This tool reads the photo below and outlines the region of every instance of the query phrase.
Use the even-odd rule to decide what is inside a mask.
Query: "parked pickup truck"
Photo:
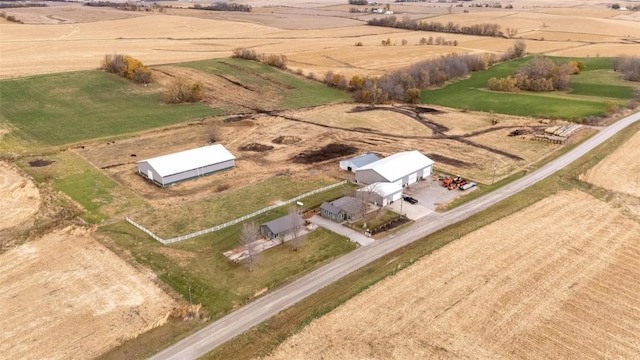
[[[403,196],[403,200],[409,202],[410,204],[414,204],[418,203],[418,200],[410,196],[405,196],[407,195]]]

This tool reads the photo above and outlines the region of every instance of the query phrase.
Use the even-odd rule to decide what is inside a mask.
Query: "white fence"
[[[168,239],[162,239],[148,229],[125,216],[125,220],[137,228],[143,231],[156,240],[166,245],[169,244],[189,239],[205,234],[217,231],[224,228],[238,223],[256,216],[281,206],[289,204],[314,194],[328,190],[345,184],[347,180],[341,182],[317,189],[290,199],[279,204],[272,205],[249,214],[233,220],[226,223],[192,233]]]

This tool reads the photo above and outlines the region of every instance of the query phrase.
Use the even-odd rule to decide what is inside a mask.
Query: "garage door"
[[[401,178],[400,180],[399,180],[394,183],[400,186],[403,186],[403,182]]]
[[[385,196],[385,198],[383,198],[383,202],[382,206],[384,207],[384,206],[388,205],[388,200]]]
[[[395,201],[400,200],[401,196],[401,192],[399,192],[397,193],[392,195],[392,201]]]
[[[409,175],[408,183],[409,185],[414,183],[417,182],[417,173],[414,173]]]

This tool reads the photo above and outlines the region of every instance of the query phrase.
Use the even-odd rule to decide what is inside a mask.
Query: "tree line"
[[[402,29],[420,31],[427,31],[471,35],[497,37],[505,37],[505,35],[501,30],[500,25],[487,23],[483,24],[475,24],[467,26],[462,26],[451,21],[445,24],[435,21],[420,21],[412,20],[408,17],[403,17],[403,19],[399,19],[395,16],[380,18],[375,18],[367,21],[367,25],[377,26],[398,28]]]
[[[211,5],[207,5],[195,4],[192,9],[204,10],[219,11],[234,11],[247,12],[251,12],[252,10],[251,6],[242,4],[232,3],[221,2],[217,2]]]
[[[380,77],[364,77],[356,75],[348,79],[344,75],[328,71],[322,80],[328,86],[339,88],[351,92],[355,101],[374,105],[380,103],[392,101],[398,101],[410,103],[419,103],[421,90],[427,88],[441,86],[448,81],[464,77],[473,71],[481,71],[496,63],[524,56],[526,45],[522,40],[518,40],[507,52],[501,55],[495,54],[451,54],[423,61],[412,65],[405,69],[394,71]]]

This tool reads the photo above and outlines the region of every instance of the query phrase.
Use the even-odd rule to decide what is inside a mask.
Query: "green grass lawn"
[[[434,104],[456,108],[465,108],[471,110],[501,113],[513,115],[568,119],[575,120],[593,115],[598,116],[606,113],[607,103],[611,102],[622,106],[629,100],[634,98],[637,86],[629,82],[622,81],[611,69],[611,59],[605,58],[585,58],[581,59],[567,58],[552,58],[563,62],[574,60],[582,61],[586,65],[586,69],[580,74],[572,77],[572,90],[565,92],[556,92],[538,93],[534,92],[506,93],[491,91],[487,90],[487,81],[492,77],[505,77],[511,74],[519,67],[531,59],[531,57],[524,58],[496,65],[485,71],[472,73],[469,78],[453,82],[439,89],[423,90],[421,96],[423,103]]]
[[[97,138],[115,136],[178,123],[204,116],[221,114],[219,110],[212,109],[203,104],[166,105],[161,101],[162,93],[156,84],[146,87],[128,81],[116,75],[97,71],[85,71],[36,76],[0,81],[0,102],[1,116],[15,127],[18,137],[44,145],[59,145]]]
[[[272,289],[283,283],[354,249],[355,245],[346,238],[326,230],[319,228],[308,234],[298,251],[292,251],[286,244],[277,246],[260,254],[254,271],[250,273],[244,264],[235,264],[224,257],[223,252],[237,247],[241,224],[226,228],[218,232],[208,234],[169,246],[164,246],[125,222],[102,226],[99,231],[111,237],[120,249],[125,249],[140,263],[152,269],[162,280],[187,299],[191,296],[193,303],[201,303],[211,317],[218,318],[235,308],[249,301],[258,293],[267,289]],[[268,218],[259,216],[256,220],[260,223]]]
[[[258,62],[239,59],[230,58],[183,63],[178,65],[188,67],[208,73],[232,76],[242,83],[256,85],[263,88],[265,92],[276,83],[285,86],[287,90],[279,92],[281,99],[276,108],[281,109],[291,109],[314,106],[331,103],[350,101],[351,97],[348,93],[307,79],[302,77],[293,75],[275,68]]]
[[[38,182],[51,182],[54,189],[63,192],[83,207],[82,219],[90,223],[99,223],[104,220],[117,216],[123,217],[127,213],[144,209],[148,205],[145,201],[117,183],[101,172],[93,167],[73,152],[67,151],[48,156],[33,158],[23,158],[17,163]],[[41,167],[31,167],[28,163],[36,159],[54,161],[51,165]]]
[[[234,190],[203,200],[173,207],[160,211],[154,210],[139,214],[134,217],[135,221],[151,230],[157,235],[165,239],[187,234],[227,222],[261,209],[280,201],[284,201],[333,183],[326,179],[310,181],[298,181],[288,176],[278,176],[253,185]],[[345,190],[340,186],[301,200],[304,204],[304,208],[309,209],[320,205],[322,201],[343,196]],[[273,211],[283,215],[287,213],[287,205]]]

